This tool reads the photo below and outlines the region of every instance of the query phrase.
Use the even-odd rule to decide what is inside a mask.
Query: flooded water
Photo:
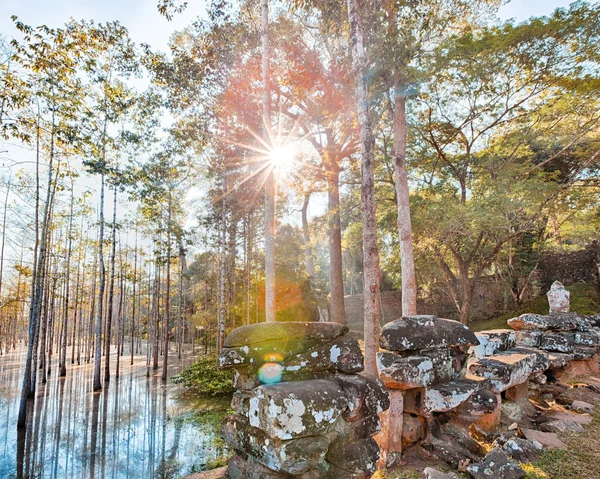
[[[93,364],[68,365],[67,378],[58,378],[58,369],[54,367],[46,385],[39,384],[35,402],[25,434],[18,434],[16,428],[25,351],[20,350],[0,357],[0,478],[97,478],[126,478],[163,479],[178,478],[204,469],[224,454],[220,433],[220,421],[228,406],[228,398],[208,399],[195,397],[169,380],[166,384],[161,381],[158,371],[156,376],[146,377],[145,356],[135,356],[133,366],[129,366],[130,358],[126,355],[121,358],[120,379],[111,378],[109,386],[99,393],[92,393]],[[192,357],[188,356],[180,361],[173,357],[169,373],[173,375],[192,362]]]

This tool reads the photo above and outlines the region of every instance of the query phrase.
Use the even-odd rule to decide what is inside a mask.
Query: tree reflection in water
[[[27,428],[18,431],[16,426],[25,350],[18,350],[0,357],[0,436],[3,440],[0,449],[0,478],[48,478],[52,479],[85,478],[103,479],[136,478],[176,478],[201,469],[209,462],[217,459],[224,453],[218,439],[220,434],[219,421],[203,421],[196,411],[211,411],[211,415],[225,413],[229,399],[199,399],[185,393],[180,386],[171,383],[163,384],[159,376],[146,377],[145,354],[136,357],[132,367],[122,361],[120,379],[113,378],[104,390],[98,393],[92,391],[93,365],[87,364],[70,366],[66,378],[59,378],[57,368],[53,370],[46,384],[38,386],[35,401],[30,401]],[[191,362],[190,357],[178,362],[174,360],[169,375],[174,375]]]

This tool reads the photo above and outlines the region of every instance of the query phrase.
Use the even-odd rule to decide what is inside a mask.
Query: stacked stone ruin
[[[555,282],[548,294],[550,310],[549,315],[525,314],[508,320],[508,324],[512,329],[485,331],[476,334],[480,343],[477,347],[470,348],[472,356],[468,368],[471,374],[489,380],[494,391],[498,393],[499,405],[502,398],[515,402],[527,399],[530,381],[543,384],[549,379],[556,379],[566,374],[573,377],[582,374],[594,374],[598,372],[598,357],[599,337],[588,318],[573,312],[569,312],[569,294],[559,282]],[[477,424],[485,431],[498,427],[500,419],[500,407]]]
[[[468,426],[482,416],[494,410],[497,404],[496,395],[489,390],[489,381],[467,374],[468,348],[479,344],[477,337],[469,328],[455,321],[429,316],[410,316],[401,318],[385,325],[381,332],[380,345],[383,350],[377,356],[379,375],[389,390],[391,402],[390,415],[396,410],[401,411],[402,415],[388,418],[388,436],[382,439],[387,453],[387,465],[397,464],[398,456],[403,449],[416,443],[420,443],[436,453],[440,457],[456,467],[461,459],[460,455],[454,454],[449,446],[453,441],[472,442],[475,449],[473,459],[480,450],[468,435]]]
[[[236,329],[226,339],[219,360],[221,369],[233,369],[235,391],[232,402],[235,414],[226,419],[223,431],[225,439],[235,453],[228,466],[229,479],[314,478],[367,478],[374,472],[379,455],[379,448],[373,437],[380,429],[379,414],[389,407],[389,399],[384,385],[379,379],[360,374],[363,369],[363,356],[356,339],[348,336],[346,327],[336,323],[261,323]]]

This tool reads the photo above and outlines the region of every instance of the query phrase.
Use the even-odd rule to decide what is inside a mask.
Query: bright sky
[[[128,28],[133,39],[138,43],[147,43],[156,49],[166,51],[169,38],[172,32],[183,28],[204,11],[205,0],[188,0],[188,8],[183,14],[175,16],[174,20],[169,22],[157,12],[156,0],[0,0],[0,34],[10,36],[15,32],[9,16],[17,15],[22,22],[35,26],[42,24],[55,27],[61,25],[71,17],[78,19],[91,19],[102,22],[117,19]],[[548,15],[556,8],[569,5],[571,2],[567,0],[514,0],[500,10],[501,19],[515,18],[520,22],[532,16]]]

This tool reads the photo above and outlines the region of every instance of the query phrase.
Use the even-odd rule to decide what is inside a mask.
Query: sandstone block
[[[548,315],[543,315],[527,313],[515,318],[509,319],[508,323],[510,327],[516,330],[533,330],[572,331],[588,331],[590,327],[589,322],[583,317],[576,313],[555,312]]]
[[[330,440],[323,436],[306,437],[284,441],[273,438],[260,429],[251,426],[246,418],[240,415],[233,415],[226,418],[223,428],[223,436],[226,442],[238,453],[250,456],[263,465],[274,471],[296,475],[303,474],[316,467],[323,460]]]
[[[380,336],[380,346],[384,349],[397,352],[410,351],[418,351],[428,349],[443,349],[453,346],[474,346],[479,344],[475,334],[466,326],[459,322],[432,316],[406,316],[386,324],[382,329]]]
[[[500,329],[496,330],[483,331],[475,333],[480,345],[469,348],[469,354],[470,354],[477,358],[483,358],[515,347],[516,343],[516,338],[515,331],[506,329]]]
[[[379,447],[373,438],[370,437],[365,439],[359,439],[349,443],[343,444],[338,441],[334,441],[330,446],[326,456],[327,461],[343,471],[350,473],[356,473],[357,470],[367,474],[373,474],[376,469],[376,464],[379,458]]]
[[[348,407],[343,413],[344,420],[352,422],[363,417],[376,415],[388,409],[390,404],[389,394],[383,382],[378,378],[367,375],[351,375],[339,374],[334,377],[334,381],[340,386],[345,393],[348,400]]]
[[[273,438],[285,440],[308,436],[313,436],[325,434],[338,417],[348,407],[348,400],[342,388],[335,381],[315,379],[301,382],[293,382],[270,385],[264,385],[254,389],[249,401],[249,421],[251,426],[261,429]]]

